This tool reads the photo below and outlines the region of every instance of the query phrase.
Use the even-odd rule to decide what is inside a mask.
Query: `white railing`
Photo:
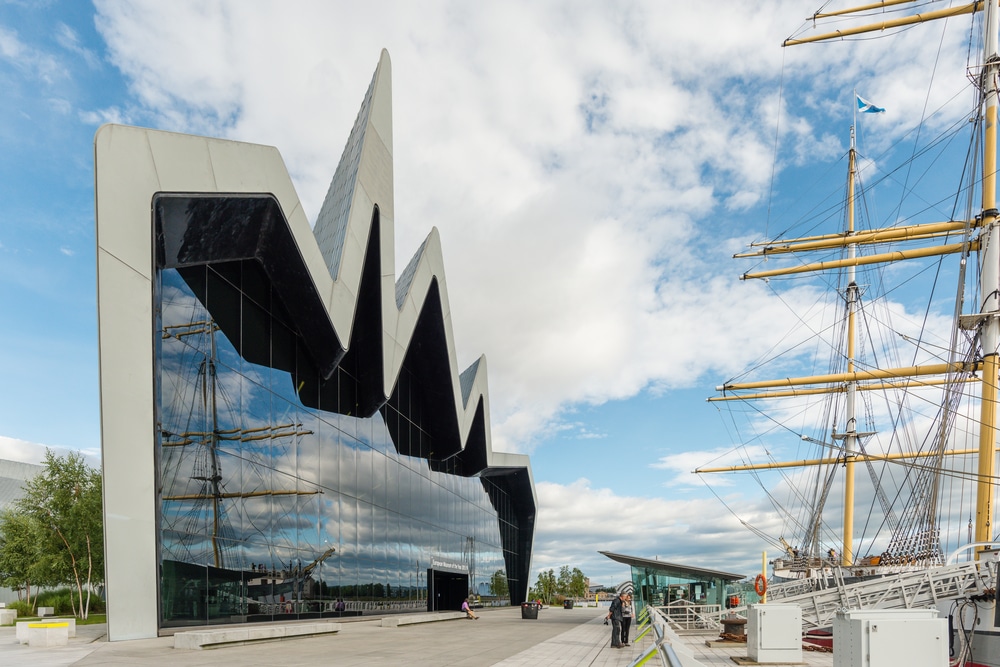
[[[707,629],[717,629],[721,628],[718,618],[722,615],[723,611],[721,605],[715,604],[697,604],[684,600],[678,600],[664,607],[657,607],[665,616],[667,621],[675,628],[684,630]]]
[[[992,578],[986,567],[981,571],[974,561],[893,575],[847,584],[840,579],[831,587],[797,595],[788,595],[780,598],[781,603],[798,604],[802,609],[803,629],[830,626],[837,609],[899,609],[922,608],[932,606],[940,601],[960,598],[972,593],[982,594],[991,584]]]

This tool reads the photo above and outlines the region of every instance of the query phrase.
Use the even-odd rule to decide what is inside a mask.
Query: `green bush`
[[[36,607],[53,607],[55,615],[64,616],[74,616],[74,607],[78,608],[79,604],[74,605],[76,598],[76,592],[69,588],[62,588],[43,592],[37,596]],[[90,598],[89,613],[103,613],[105,609],[105,603],[97,594],[92,592]]]
[[[25,601],[20,600],[7,604],[7,608],[16,610],[19,617],[29,617],[34,616],[34,610],[30,604]]]
[[[73,615],[73,608],[70,591],[67,587],[55,590],[42,592],[37,596],[36,603],[36,609],[39,607],[52,607],[56,616]]]
[[[95,593],[92,593],[90,598],[89,609],[89,614],[97,613],[102,614],[106,612],[106,605],[104,600]]]

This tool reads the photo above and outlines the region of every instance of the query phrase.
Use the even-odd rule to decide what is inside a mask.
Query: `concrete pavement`
[[[610,648],[610,628],[601,623],[607,608],[577,607],[571,610],[550,607],[540,611],[538,620],[521,619],[519,607],[479,610],[480,621],[462,619],[389,628],[380,628],[379,617],[366,617],[341,624],[341,631],[335,635],[196,651],[173,649],[173,637],[107,643],[104,625],[78,626],[78,635],[67,647],[39,648],[18,645],[13,628],[0,628],[0,665],[29,665],[33,667],[144,666],[195,667],[224,664],[244,665],[250,667],[293,667],[336,663],[346,665],[468,666],[500,665],[504,667],[574,666],[625,667],[649,645],[649,637],[639,644],[619,650]]]

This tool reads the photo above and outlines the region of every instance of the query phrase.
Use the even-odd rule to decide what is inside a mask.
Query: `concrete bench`
[[[69,630],[69,623],[65,622],[31,622],[27,623],[28,636],[28,645],[32,647],[43,647],[64,646],[68,644]]]
[[[48,617],[54,615],[54,607],[38,607],[37,612],[39,617]]]
[[[76,618],[47,618],[47,619],[35,621],[24,621],[16,622],[16,628],[15,632],[17,640],[22,644],[29,644],[29,628],[34,625],[55,624],[62,623],[67,625],[67,633],[68,637],[76,637]]]
[[[302,624],[247,626],[207,630],[197,630],[174,633],[174,649],[192,649],[197,650],[249,644],[257,642],[268,642],[336,633],[340,630],[340,623],[308,623]]]
[[[15,623],[17,616],[17,609],[0,609],[0,626],[5,626],[12,625]]]
[[[381,627],[397,627],[406,625],[433,622],[462,619],[467,617],[464,612],[430,612],[419,614],[408,614],[389,617],[383,617],[381,620]]]

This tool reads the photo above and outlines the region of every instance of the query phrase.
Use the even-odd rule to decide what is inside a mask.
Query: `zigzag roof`
[[[95,137],[95,184],[102,438],[108,598],[122,601],[108,632],[112,641],[156,636],[156,597],[131,594],[157,587],[155,451],[153,320],[157,243],[150,209],[176,198],[219,200],[219,214],[231,207],[253,212],[252,216],[229,216],[223,234],[186,244],[187,238],[160,240],[162,266],[232,259],[255,260],[270,277],[277,292],[286,291],[285,306],[326,376],[347,362],[361,369],[361,413],[371,414],[394,399],[404,372],[421,404],[421,414],[428,418],[435,444],[432,463],[458,455],[464,473],[499,477],[510,489],[523,522],[514,535],[518,553],[530,554],[537,501],[528,457],[492,451],[486,361],[483,356],[459,373],[443,259],[437,230],[433,228],[397,281],[394,260],[391,67],[384,50],[316,225],[315,237],[278,150],[273,147],[117,125],[102,125]],[[527,587],[528,562],[518,565],[520,580]]]
[[[436,459],[462,453],[464,459],[482,461],[490,468],[525,468],[530,480],[530,465],[527,456],[492,452],[486,358],[481,356],[461,373],[458,368],[442,251],[437,228],[433,228],[397,280],[395,274],[391,86],[391,63],[384,49],[314,228],[310,227],[276,148],[116,125],[103,126],[94,140],[97,164],[131,164],[119,178],[132,186],[126,194],[124,184],[99,178],[97,190],[99,208],[104,196],[134,198],[134,181],[139,177],[149,180],[141,187],[148,195],[168,193],[270,194],[276,201],[302,264],[301,269],[311,284],[310,297],[294,299],[301,324],[322,314],[336,340],[320,334],[311,346],[328,374],[348,355],[363,355],[356,363],[367,369],[381,368],[381,385],[362,388],[370,398],[362,403],[360,412],[369,415],[390,400],[405,362],[422,371],[416,380],[422,391],[416,392],[438,426]],[[235,258],[217,256],[226,252],[261,257],[271,252],[274,239],[257,230],[253,249],[214,244],[215,261]],[[369,335],[381,327],[380,346],[352,339],[359,326]],[[260,259],[266,270],[281,271],[284,259]],[[362,322],[365,304],[379,303],[379,309]],[[367,266],[378,279],[366,286],[362,279]],[[482,452],[463,452],[470,441],[486,449]],[[196,259],[171,256],[176,266]],[[135,170],[136,157],[150,168]],[[473,426],[483,431],[472,436]],[[102,234],[100,240],[115,241]]]

